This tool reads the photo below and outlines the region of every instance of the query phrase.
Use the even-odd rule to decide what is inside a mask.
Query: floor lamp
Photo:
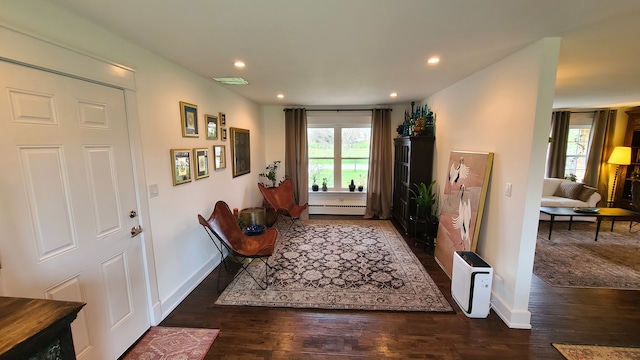
[[[631,155],[631,148],[618,146],[619,147],[615,147],[607,163],[616,165],[616,171],[614,176],[614,180],[609,201],[608,202],[608,206],[611,207],[613,206],[615,192],[620,165],[630,165]]]

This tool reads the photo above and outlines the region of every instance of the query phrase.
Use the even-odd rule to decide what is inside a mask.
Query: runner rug
[[[588,222],[574,222],[571,231],[568,230],[568,222],[555,222],[550,241],[548,237],[549,223],[543,220],[540,224],[537,240],[533,273],[552,286],[565,287],[625,289],[635,290],[640,289],[640,237],[640,232],[629,233],[629,221],[616,222],[612,233],[609,221],[603,221],[599,232],[598,241],[594,241],[596,228],[596,224]]]
[[[613,360],[636,359],[640,359],[640,348],[618,347],[605,346],[585,345],[553,344],[552,345],[568,360],[583,360],[600,359]]]
[[[278,239],[274,254],[269,260],[271,267],[268,290],[263,290],[245,273],[238,276],[217,299],[216,304],[276,307],[402,311],[451,312],[452,308],[422,265],[390,221],[376,220],[309,220],[300,222]],[[249,269],[260,278],[264,278],[264,264],[255,261]]]
[[[170,360],[179,359],[200,360],[204,358],[220,330],[214,329],[181,328],[177,327],[151,327],[138,343],[124,355],[123,360]]]

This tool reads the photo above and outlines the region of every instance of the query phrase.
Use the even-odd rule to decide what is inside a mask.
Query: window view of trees
[[[356,186],[361,185],[366,188],[369,164],[369,151],[371,131],[369,127],[345,127],[334,126],[330,127],[320,127],[308,128],[309,185],[322,185],[323,179],[326,179],[327,187],[334,190],[346,189],[353,179]]]
[[[590,126],[576,126],[572,125],[569,130],[567,146],[565,169],[565,178],[571,178],[575,177],[578,181],[582,181],[584,178],[586,167],[586,159],[590,136]]]

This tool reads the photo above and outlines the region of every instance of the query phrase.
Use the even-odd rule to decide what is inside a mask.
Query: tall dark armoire
[[[432,171],[434,154],[435,136],[408,136],[394,139],[394,179],[392,209],[393,216],[398,220],[406,232],[408,231],[408,225],[409,215],[414,214],[416,208],[415,201],[411,200],[412,195],[409,190],[411,188],[416,191],[414,184],[424,183],[428,185],[432,180]]]

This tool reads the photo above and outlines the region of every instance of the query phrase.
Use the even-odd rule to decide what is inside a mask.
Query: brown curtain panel
[[[391,109],[373,109],[372,126],[370,160],[366,204],[366,209],[364,218],[372,218],[376,216],[381,219],[387,219],[391,218],[392,185],[392,171],[393,173],[392,154],[391,113]]]
[[[545,177],[554,178],[564,178],[568,134],[570,121],[570,111],[557,111],[552,113],[551,128],[551,132],[550,136],[552,140],[549,144]]]
[[[298,204],[304,204],[308,202],[308,158],[307,135],[307,122],[306,109],[285,109],[285,176],[291,180],[293,187],[294,196]],[[299,218],[306,221],[309,217],[308,210],[305,210]]]
[[[609,197],[609,186],[610,168],[608,160],[614,148],[613,140],[617,110],[599,110],[594,112],[594,120],[591,132],[590,147],[587,154],[587,161],[585,173],[584,183],[597,188],[602,197],[600,206],[604,206],[605,202]]]

